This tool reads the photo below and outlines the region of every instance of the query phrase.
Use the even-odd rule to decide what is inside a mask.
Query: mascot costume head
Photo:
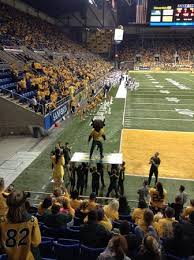
[[[105,118],[104,120],[98,119],[94,119],[96,120],[92,120],[91,126],[94,128],[96,132],[99,132],[105,125]]]

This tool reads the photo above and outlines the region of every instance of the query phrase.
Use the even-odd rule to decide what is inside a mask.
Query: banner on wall
[[[54,123],[55,123],[60,120],[68,113],[69,101],[68,101],[63,104],[59,106],[59,107],[52,111],[44,117],[44,123],[45,129],[48,129],[52,127]]]

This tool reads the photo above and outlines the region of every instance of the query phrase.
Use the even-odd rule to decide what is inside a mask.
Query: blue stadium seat
[[[180,257],[170,254],[166,253],[164,256],[165,256],[165,259],[170,260],[188,260],[192,258],[188,257]]]
[[[42,241],[40,245],[39,246],[40,253],[41,257],[42,257],[54,258],[53,243],[53,239],[51,237],[50,240],[47,236],[47,238],[42,238]]]
[[[66,229],[64,228],[56,228],[48,227],[45,225],[44,224],[41,228],[42,234],[45,236],[55,238],[57,240],[59,238],[66,238],[67,234],[66,233]]]
[[[83,245],[81,245],[81,256],[80,260],[96,260],[97,258],[100,254],[101,253],[106,249],[104,248],[90,248]]]
[[[73,245],[78,244],[81,242],[79,240],[67,239],[58,239],[57,242],[64,245]]]
[[[79,243],[71,245],[64,245],[57,242],[53,242],[54,246],[55,258],[56,256],[57,260],[71,259],[75,260],[79,260],[80,250],[80,245]]]
[[[81,219],[76,217],[74,217],[74,226],[79,226],[83,223],[81,223]]]
[[[80,230],[75,229],[72,227],[67,227],[67,237],[71,239],[81,240],[80,239]]]

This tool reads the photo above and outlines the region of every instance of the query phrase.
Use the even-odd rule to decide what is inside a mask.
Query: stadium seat
[[[41,228],[42,234],[47,237],[51,237],[56,239],[61,238],[66,238],[66,229],[64,228],[54,228],[48,227],[45,225],[44,224]]]
[[[80,238],[80,230],[78,229],[74,229],[74,227],[67,227],[67,237],[71,239],[74,239],[79,240]]]
[[[79,226],[81,223],[81,219],[76,217],[74,217],[74,226]]]
[[[79,260],[80,250],[80,245],[79,243],[71,245],[65,245],[57,242],[53,242],[54,246],[54,249],[55,255],[57,259],[58,260],[68,259]]]
[[[0,260],[7,260],[8,258],[9,257],[5,254],[1,255],[0,256]]]
[[[64,245],[71,245],[78,244],[81,242],[79,240],[67,239],[58,239],[57,242]]]
[[[50,258],[54,257],[53,244],[53,239],[51,238],[46,237],[45,239],[43,236],[41,244],[39,246],[40,253],[41,257],[47,257],[49,258],[52,257]]]
[[[80,260],[96,260],[97,258],[100,254],[101,253],[106,249],[104,248],[90,248],[83,245],[81,245],[81,255]]]
[[[168,254],[168,253],[164,255],[165,259],[170,260],[191,260],[194,258],[188,257],[179,257],[172,254]]]

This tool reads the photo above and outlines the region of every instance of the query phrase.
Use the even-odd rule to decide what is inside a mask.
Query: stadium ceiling
[[[52,17],[57,18],[65,14],[70,13],[77,11],[82,11],[86,6],[88,2],[88,0],[45,0],[21,0],[25,3],[28,4],[37,10],[41,11]]]

